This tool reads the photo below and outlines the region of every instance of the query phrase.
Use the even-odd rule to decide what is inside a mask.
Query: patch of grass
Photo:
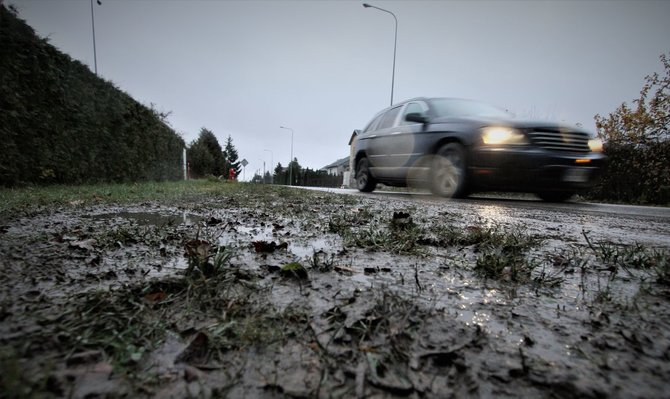
[[[397,217],[397,212],[393,217],[388,219],[370,214],[366,210],[362,210],[346,217],[338,216],[332,217],[329,222],[329,231],[340,235],[344,242],[345,246],[353,246],[374,251],[386,251],[398,254],[422,254],[420,240],[423,233],[422,227],[415,223],[408,214],[402,214],[403,217]]]
[[[647,247],[639,243],[629,245],[619,244],[608,242],[592,242],[588,235],[584,230],[582,233],[589,247],[597,258],[603,262],[613,274],[617,273],[620,268],[630,273],[630,270],[646,270],[651,272],[656,275],[658,282],[665,284],[667,280],[668,264],[670,261],[670,254],[666,251]]]
[[[541,244],[542,240],[524,233],[522,226],[516,226],[506,230],[497,225],[487,226],[483,226],[479,224],[462,227],[447,224],[437,223],[433,224],[427,231],[431,232],[433,236],[425,241],[428,244],[441,247],[458,246],[475,246],[475,250],[482,250],[488,248],[499,248],[507,252],[522,252]]]
[[[476,245],[476,251],[480,253],[477,258],[474,268],[475,275],[481,278],[517,283],[529,283],[532,279],[532,274],[539,264],[528,259],[527,252],[539,244],[541,240],[523,233],[520,227],[516,227],[510,230],[504,230],[496,226],[488,227],[470,226],[464,235],[457,239],[460,244]],[[534,279],[537,284],[555,283],[559,280],[551,278],[545,274],[541,274]]]
[[[78,207],[101,204],[134,204],[149,201],[170,204],[188,202],[192,204],[198,204],[210,201],[220,201],[225,198],[233,203],[242,202],[246,205],[253,197],[262,196],[264,201],[274,199],[294,205],[289,209],[293,215],[298,211],[310,212],[315,202],[328,205],[338,203],[347,206],[357,203],[357,198],[278,186],[241,183],[234,184],[216,179],[201,179],[184,181],[131,183],[125,184],[105,184],[70,186],[59,185],[47,186],[34,186],[22,188],[0,188],[0,216],[6,217],[17,212],[34,212],[46,207]]]
[[[62,321],[56,325],[55,335],[64,347],[70,348],[68,357],[78,352],[89,350],[100,350],[111,360],[117,371],[124,374],[135,367],[146,352],[156,347],[162,341],[166,328],[165,320],[160,313],[155,313],[140,297],[124,290],[115,292],[103,291],[94,291],[74,296],[70,301],[71,305],[70,311],[62,317]]]
[[[128,203],[136,203],[144,201],[161,201],[166,202],[178,200],[194,200],[205,197],[225,194],[247,185],[243,184],[236,185],[226,184],[218,181],[198,180],[191,180],[187,181],[165,182],[152,182],[125,184],[109,184],[70,186],[64,186],[60,185],[52,186],[5,189],[0,189],[0,214],[11,213],[19,211],[29,211],[46,206],[71,206],[76,207],[93,204]]]
[[[354,209],[349,209],[331,216],[328,222],[328,231],[332,233],[338,234],[344,238],[346,236],[352,234],[352,229],[362,226],[368,225],[374,219],[374,215],[369,208],[352,208]]]
[[[527,260],[522,254],[512,253],[507,253],[501,249],[496,249],[482,254],[477,258],[474,270],[476,276],[483,278],[516,283],[526,283],[530,281],[532,273],[538,265]]]
[[[188,266],[185,272],[186,276],[193,277],[201,277],[208,278],[224,272],[235,254],[233,249],[220,246],[215,246],[206,240],[202,240],[196,239],[188,241],[185,245]]]
[[[328,254],[322,250],[318,251],[314,250],[312,256],[308,261],[311,268],[316,270],[320,272],[329,272],[333,270],[335,265],[336,256],[333,254]]]
[[[365,228],[355,231],[349,239],[353,245],[363,248],[380,251],[386,251],[398,254],[413,254],[420,253],[420,249],[418,242],[421,234],[421,230],[419,226],[413,224],[404,228],[395,228],[373,223]]]
[[[666,286],[670,286],[670,254],[666,252],[655,252],[653,259],[652,271],[656,279],[657,284],[658,283]]]

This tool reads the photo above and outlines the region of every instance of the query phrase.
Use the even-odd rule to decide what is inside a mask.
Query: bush
[[[611,200],[622,202],[665,204],[670,203],[670,134],[668,130],[670,123],[670,62],[664,53],[660,57],[666,75],[654,73],[645,78],[646,83],[640,93],[640,97],[633,101],[633,107],[623,103],[617,110],[605,117],[595,116],[599,136],[605,143],[605,153],[608,157],[608,165],[601,181],[587,196],[594,199]]]

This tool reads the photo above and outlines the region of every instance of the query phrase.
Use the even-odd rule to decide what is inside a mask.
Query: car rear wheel
[[[466,187],[466,167],[465,150],[459,143],[450,143],[441,147],[436,154],[432,162],[431,173],[431,191],[436,195],[451,198],[461,198],[467,196]]]
[[[545,191],[536,193],[537,196],[544,201],[551,202],[564,202],[570,199],[575,193],[571,191]]]
[[[369,163],[368,159],[364,157],[358,161],[356,172],[356,181],[358,190],[362,192],[372,192],[375,188],[377,184],[376,180],[370,173],[369,167]]]

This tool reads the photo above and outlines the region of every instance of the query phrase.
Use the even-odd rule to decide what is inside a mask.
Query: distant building
[[[340,176],[344,174],[344,172],[349,170],[349,157],[338,159],[338,160],[320,169],[325,171],[329,174],[333,176]]]
[[[357,138],[361,131],[359,130],[354,130],[351,136],[348,144],[350,147],[350,156],[336,160],[336,161],[320,169],[327,172],[330,176],[342,176],[342,186],[347,188],[355,186],[355,181],[352,171],[354,170],[353,159],[353,152]]]

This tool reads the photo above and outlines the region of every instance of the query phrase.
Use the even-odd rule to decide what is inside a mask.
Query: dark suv
[[[428,186],[435,195],[458,198],[477,191],[508,191],[531,192],[548,201],[564,201],[578,191],[592,186],[597,178],[604,159],[601,142],[583,130],[554,123],[517,121],[505,111],[490,105],[470,100],[447,98],[416,98],[392,106],[378,113],[358,137],[355,144],[355,170],[358,189],[364,192],[372,192],[378,183],[394,186]]]

